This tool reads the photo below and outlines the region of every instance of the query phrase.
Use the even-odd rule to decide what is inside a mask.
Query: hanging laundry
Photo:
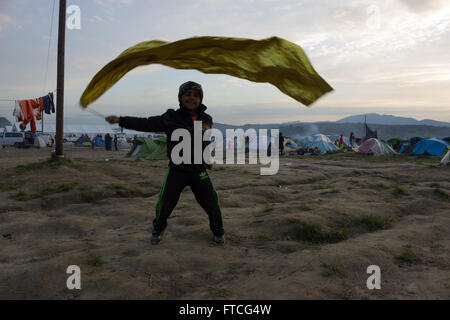
[[[23,121],[24,117],[20,106],[20,101],[16,100],[15,102],[15,106],[13,111],[13,115],[15,118],[17,122],[19,122]]]
[[[41,112],[44,108],[44,106],[43,97],[39,97],[41,98],[37,98],[36,101],[37,104],[33,106],[33,113],[35,117],[36,120],[41,120]]]
[[[55,112],[54,97],[53,92],[50,92],[48,95],[50,99],[50,101],[52,113],[56,113]]]
[[[38,107],[36,100],[30,99],[28,100],[22,100],[19,102],[22,112],[23,116],[23,120],[21,126],[20,124],[21,129],[25,129],[28,123],[30,123],[31,130],[34,134],[36,131],[36,122],[33,109]]]
[[[47,94],[47,95],[43,97],[44,103],[44,112],[47,114],[51,114],[51,106],[49,94]]]

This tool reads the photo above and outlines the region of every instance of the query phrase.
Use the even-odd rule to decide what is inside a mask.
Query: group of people
[[[111,151],[112,149],[112,143],[114,143],[115,152],[116,151],[118,151],[118,139],[116,134],[115,134],[113,139],[109,133],[108,132],[105,136],[105,141],[104,139],[105,144],[105,148],[107,151]],[[93,139],[92,140],[92,149],[94,149],[96,144],[96,140],[98,139],[102,139],[102,134],[98,135]]]
[[[334,143],[339,149],[343,150],[345,146],[343,134],[341,134],[339,140],[336,140]],[[349,146],[352,147],[354,146],[355,141],[355,137],[353,132],[351,132],[349,138]]]

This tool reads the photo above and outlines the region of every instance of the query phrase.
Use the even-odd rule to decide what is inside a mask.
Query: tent
[[[387,144],[391,146],[396,152],[400,152],[400,150],[404,144],[402,140],[397,138],[392,138],[388,140],[387,139]]]
[[[339,148],[326,136],[322,134],[316,134],[316,135],[304,137],[300,139],[299,144],[301,149],[312,149],[317,148],[321,154],[326,154],[324,153],[330,152],[339,151]]]
[[[362,143],[357,149],[357,153],[364,154],[372,154],[376,156],[388,154],[394,154],[396,153],[390,146],[376,138],[370,138]]]
[[[425,139],[421,140],[416,144],[414,146],[414,154],[418,155],[419,154],[427,154],[431,155],[440,156],[444,154],[444,152],[450,144],[443,140],[436,138],[432,138],[428,139]]]
[[[288,137],[284,137],[284,144],[283,142],[284,148],[284,152],[288,154],[292,152],[296,153],[299,148],[296,142],[295,141]]]
[[[444,157],[442,158],[441,163],[445,164],[449,164],[450,162],[450,147],[448,147],[448,151]]]
[[[34,141],[33,147],[39,148],[43,148],[47,147],[47,145],[43,138],[40,136],[36,136],[38,135],[34,136],[33,137],[33,143]]]
[[[92,144],[93,142],[94,146],[104,147],[105,146],[105,142],[103,138],[99,135],[95,136],[92,140]]]
[[[74,142],[75,146],[79,147],[84,146],[91,146],[91,141],[89,137],[84,135],[82,135]]]
[[[163,159],[167,159],[166,137],[160,137],[153,140],[149,138],[138,137],[137,139],[133,140],[133,146],[131,150],[126,154],[127,157],[131,157],[149,159],[158,160]]]

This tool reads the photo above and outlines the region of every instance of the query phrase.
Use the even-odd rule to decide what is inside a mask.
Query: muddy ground
[[[65,161],[49,161],[51,149],[0,149],[0,299],[450,299],[450,293],[450,167],[441,166],[437,157],[390,156],[375,158],[347,153],[323,156],[297,157],[282,157],[278,174],[274,176],[259,176],[259,165],[217,165],[209,173],[220,199],[226,235],[225,246],[214,246],[206,215],[187,187],[172,215],[163,242],[155,247],[150,244],[151,225],[159,192],[167,167],[167,160],[150,161],[125,158],[126,150],[112,151],[76,147],[65,144]],[[81,269],[81,290],[69,290],[66,286],[68,265],[78,265]],[[366,285],[369,265],[378,265],[381,270],[381,290],[369,290]]]

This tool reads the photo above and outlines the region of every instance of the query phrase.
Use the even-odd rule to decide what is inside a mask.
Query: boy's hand
[[[120,118],[116,116],[109,116],[104,119],[111,124],[119,123]]]

